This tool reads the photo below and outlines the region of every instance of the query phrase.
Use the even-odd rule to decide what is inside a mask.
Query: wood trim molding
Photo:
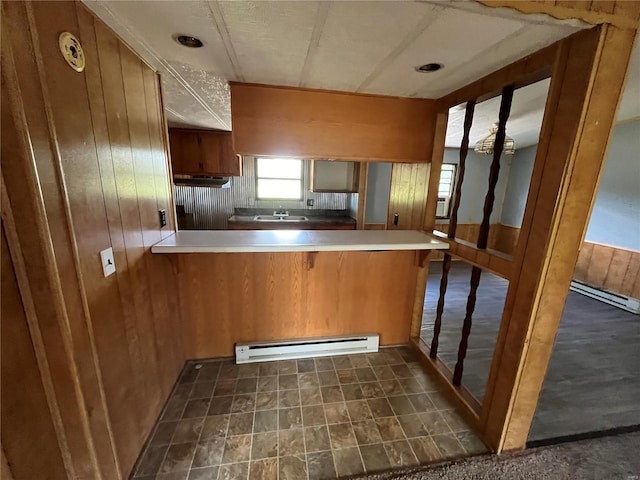
[[[386,223],[365,223],[364,226],[364,230],[386,230]]]
[[[479,414],[481,407],[480,403],[464,385],[458,386],[454,386],[452,382],[453,373],[450,368],[439,359],[432,359],[430,355],[430,348],[421,338],[413,337],[409,345],[418,356],[420,361],[427,369],[433,373],[437,381],[444,389],[446,395],[451,400],[461,409],[461,412],[472,428],[477,431],[480,431],[479,420]]]
[[[74,476],[74,466],[64,429],[64,425],[57,400],[54,386],[41,332],[39,325],[30,285],[16,229],[11,203],[8,196],[3,175],[0,179],[1,198],[0,202],[3,227],[9,248],[9,253],[14,269],[28,327],[41,379],[48,405],[65,469],[70,476]],[[3,463],[7,461],[2,450]]]
[[[361,162],[358,169],[358,173],[359,177],[358,182],[358,207],[356,223],[356,229],[361,230],[365,230],[366,205],[368,186],[368,163],[364,162]]]
[[[3,78],[2,99],[3,109],[2,174],[10,204],[20,204],[21,216],[16,221],[15,231],[19,242],[23,247],[23,256],[29,283],[32,287],[38,322],[44,332],[41,336],[48,362],[59,366],[51,373],[70,451],[75,475],[90,478],[102,478],[85,405],[87,405],[74,359],[74,350],[67,308],[63,296],[54,252],[50,241],[51,235],[46,219],[44,200],[40,192],[33,158],[26,156],[33,151],[22,98],[24,94],[21,90],[24,86],[19,84],[12,48],[13,41],[21,41],[27,46],[32,42],[27,31],[20,32],[15,40],[8,37],[12,32],[7,28],[2,28],[2,72]],[[4,27],[4,19],[19,17],[24,24],[32,23],[32,18],[28,18],[25,4],[2,3]],[[35,98],[29,108],[37,108]],[[10,132],[6,130],[10,125],[14,126]]]
[[[605,25],[572,36],[562,41],[553,75],[533,177],[519,244],[514,263],[514,276],[510,284],[482,411],[481,426],[489,442],[498,452],[524,448],[547,368],[579,249],[585,232],[598,183],[636,32]]]
[[[593,25],[610,24],[622,29],[635,30],[638,26],[638,21],[640,17],[640,5],[635,1],[621,0],[611,1],[595,0],[590,2],[578,1],[560,1],[556,0],[546,1],[504,0],[478,0],[487,7],[497,8],[504,7],[513,9],[526,14],[546,14],[561,20],[578,19]]]

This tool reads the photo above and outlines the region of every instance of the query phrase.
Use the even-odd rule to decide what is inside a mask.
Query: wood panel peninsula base
[[[158,254],[172,254],[178,270],[180,303],[183,313],[186,358],[207,358],[233,355],[235,343],[241,342],[377,332],[383,345],[404,344],[409,342],[418,279],[430,250],[447,249],[448,244],[422,232],[412,231],[186,231],[179,232],[154,246],[152,252]]]

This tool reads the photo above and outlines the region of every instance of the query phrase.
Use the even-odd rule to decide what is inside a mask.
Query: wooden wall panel
[[[409,164],[397,163],[392,165],[391,183],[388,212],[387,225],[387,230],[423,230],[430,164]],[[398,224],[396,225],[393,217],[398,214]]]
[[[298,88],[236,83],[231,82],[233,128],[232,133],[235,153],[245,155],[286,156],[308,158],[327,158],[362,161],[419,162],[430,162],[435,124],[434,100],[391,97],[313,90]]]
[[[3,224],[0,255],[1,265],[1,307],[2,321],[0,329],[1,372],[0,377],[2,386],[1,405],[2,438],[3,456],[12,467],[12,474],[19,479],[46,479],[57,480],[66,478],[65,467],[61,450],[56,439],[56,435],[28,326],[16,276],[10,256]],[[29,456],[29,462],[20,461]],[[23,395],[26,390],[30,395]],[[3,470],[2,479],[6,478]]]
[[[177,256],[180,273],[180,297],[184,301],[185,317],[190,320],[185,325],[187,356],[192,359],[234,355],[233,347],[236,342],[374,332],[380,333],[382,344],[399,344],[408,342],[418,268],[412,251],[390,252],[320,252],[316,255],[313,268],[308,268],[308,254],[304,252],[280,253],[186,254]]]
[[[579,254],[574,273],[574,279],[587,284],[593,287],[603,289],[618,294],[635,298],[640,298],[640,252],[592,242],[584,241]]]
[[[532,179],[529,198],[522,225],[521,236],[514,261],[514,274],[510,283],[481,415],[485,439],[498,451],[524,448],[548,365],[580,248],[583,241],[603,166],[608,142],[635,38],[635,30],[625,30],[606,25],[577,33],[561,41],[553,73]]]
[[[55,338],[50,330],[42,330],[49,358],[55,343],[69,341],[75,351],[66,360],[71,371],[77,370],[78,396],[84,397],[91,434],[85,439],[97,456],[103,479],[127,478],[184,361],[175,276],[168,258],[151,254],[150,246],[175,231],[164,119],[157,75],[81,4],[72,2],[15,3],[3,3],[3,93],[21,99],[11,107],[13,116],[23,115],[31,148],[21,147],[24,160],[13,157],[9,165],[3,140],[3,172],[7,173],[7,193],[13,206],[25,203],[17,183],[19,161],[32,162],[35,169],[29,178],[36,184],[35,203],[42,199],[42,212],[16,219],[19,241],[26,246],[42,242],[42,248],[53,248],[56,264],[48,288],[59,291],[70,326],[69,339]],[[69,31],[80,37],[87,61],[85,72],[77,73],[65,64],[56,45],[60,31]],[[113,247],[117,273],[104,279],[98,251]],[[74,388],[62,387],[57,370],[63,367],[58,357],[51,371],[62,412],[70,400],[61,396]],[[26,229],[27,223],[39,219],[47,226],[37,239]],[[16,56],[16,66],[6,62],[7,52],[31,50],[32,54]],[[168,226],[160,228],[157,209],[166,209]],[[9,87],[4,82],[6,68],[17,80]],[[41,266],[31,257],[26,269],[34,271]],[[100,478],[98,473],[78,472],[82,478]],[[71,455],[81,444],[70,442]],[[82,425],[83,408],[75,409]],[[6,25],[13,35],[4,37]]]

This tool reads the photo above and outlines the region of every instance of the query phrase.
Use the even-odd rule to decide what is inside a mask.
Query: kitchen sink
[[[253,219],[254,221],[265,222],[304,222],[308,221],[308,217],[304,216],[295,216],[291,215],[287,216],[260,215],[255,215]]]

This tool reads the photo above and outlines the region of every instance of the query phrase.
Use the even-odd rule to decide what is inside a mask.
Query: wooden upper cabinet
[[[231,105],[234,149],[237,154],[260,156],[280,156],[313,159],[329,158],[338,160],[430,163],[433,145],[436,114],[436,101],[427,99],[391,97],[285,87],[236,83],[231,82]]]
[[[223,131],[180,129],[170,128],[169,133],[173,174],[192,175],[235,176],[241,176],[241,159],[233,152],[231,132]]]

